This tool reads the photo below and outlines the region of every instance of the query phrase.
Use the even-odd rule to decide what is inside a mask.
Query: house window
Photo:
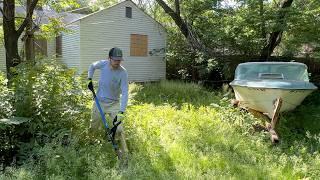
[[[126,17],[128,18],[132,18],[132,8],[130,7],[126,7]]]
[[[62,35],[58,36],[56,38],[56,57],[61,57],[62,55]]]
[[[148,37],[147,35],[131,34],[130,54],[130,56],[147,56],[148,48]]]

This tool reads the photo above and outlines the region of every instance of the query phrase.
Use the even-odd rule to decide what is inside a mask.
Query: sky
[[[235,1],[236,0],[224,0],[221,2],[220,3],[223,8],[227,8],[240,6],[240,3]]]

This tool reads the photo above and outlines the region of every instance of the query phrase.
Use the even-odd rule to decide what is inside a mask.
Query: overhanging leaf
[[[0,119],[0,123],[2,123],[12,125],[18,125],[20,124],[31,120],[31,118],[21,117],[13,117],[11,118],[6,118]]]

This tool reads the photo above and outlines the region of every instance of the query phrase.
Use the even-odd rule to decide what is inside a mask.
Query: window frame
[[[128,18],[132,19],[132,7],[125,7],[125,16]]]

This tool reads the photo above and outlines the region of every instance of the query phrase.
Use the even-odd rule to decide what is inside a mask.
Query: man
[[[128,75],[126,69],[120,64],[123,60],[123,54],[120,48],[114,47],[109,51],[109,55],[108,60],[103,60],[97,61],[91,64],[88,70],[88,76],[89,82],[88,87],[91,91],[93,89],[92,78],[96,69],[100,69],[100,73],[99,86],[96,95],[99,101],[101,107],[106,116],[107,121],[108,125],[112,125],[115,118],[120,121],[124,115],[126,108],[128,100]],[[91,121],[90,128],[91,133],[96,132],[102,132],[104,127],[99,110],[94,102],[92,109],[92,117]],[[124,131],[121,123],[117,129],[115,138],[118,140],[120,137],[120,154],[127,156],[128,151],[125,139]],[[121,99],[119,98],[121,93]]]

